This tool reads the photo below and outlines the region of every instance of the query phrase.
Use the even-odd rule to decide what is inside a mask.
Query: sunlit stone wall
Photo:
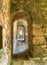
[[[2,32],[3,32],[3,54],[2,59],[3,57],[2,64],[3,65],[10,65],[11,63],[11,28],[10,15],[10,0],[3,0],[2,7],[2,16],[4,17],[2,17],[4,24]]]
[[[11,3],[11,16],[13,12],[17,11],[22,9],[23,10],[27,11],[29,13],[31,20],[31,27],[30,31],[32,31],[30,33],[32,37],[30,37],[31,43],[29,43],[33,45],[32,48],[33,46],[33,51],[31,48],[30,50],[32,53],[33,57],[38,57],[42,58],[43,57],[47,57],[47,0],[34,0],[36,1],[32,0],[12,0]],[[10,15],[10,0],[3,0],[2,11],[3,15],[2,13],[4,25],[3,28],[3,53],[4,51],[3,58],[3,64],[1,65],[10,65],[11,63],[11,28]],[[26,65],[26,61],[23,63]],[[44,58],[42,59],[46,62]],[[30,64],[29,60],[27,64],[29,63]]]
[[[31,20],[31,27],[30,31],[31,37],[30,36],[31,43],[29,43],[33,45],[31,48],[33,47],[33,49],[31,49],[31,50],[33,57],[42,57],[40,58],[44,57],[47,57],[47,0],[18,0],[20,1],[16,0],[12,0],[11,3],[11,16],[13,12],[17,11],[22,9],[28,12],[30,16]]]

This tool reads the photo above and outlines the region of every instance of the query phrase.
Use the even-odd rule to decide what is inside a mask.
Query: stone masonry
[[[1,65],[5,65],[5,61],[6,63],[7,61],[6,65],[12,65],[10,64],[15,65],[47,65],[47,0],[11,0],[11,3],[10,0],[3,0],[3,3],[1,11],[1,15],[0,16],[4,16],[2,17],[3,19],[3,44],[2,42],[3,46],[3,51],[4,53],[2,57],[3,57],[3,62],[4,64]],[[32,35],[28,38],[30,38],[30,42],[31,46],[30,51],[31,53],[29,54],[33,56],[28,59],[30,60],[24,59],[26,58],[21,59],[11,58],[12,57],[11,54],[12,53],[11,50],[12,50],[11,45],[12,41],[11,43],[12,39],[11,41],[11,32],[12,34],[11,27],[11,23],[10,19],[13,13],[17,11],[20,11],[18,10],[23,10],[27,12],[28,12],[29,16],[30,15],[31,24],[30,35]],[[2,21],[0,24],[2,27]],[[7,34],[6,32],[7,29]]]

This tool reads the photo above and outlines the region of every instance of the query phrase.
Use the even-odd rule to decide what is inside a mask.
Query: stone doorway
[[[13,24],[13,54],[18,54],[27,50],[28,48],[28,30],[27,26],[28,26],[26,22],[27,21],[23,19],[20,19],[16,20]]]
[[[27,54],[28,50],[29,52],[30,44],[30,39],[31,35],[30,34],[31,26],[31,22],[29,14],[25,11],[24,10],[20,10],[15,12],[11,15],[12,23],[12,30],[13,28],[12,32],[13,30],[12,35],[12,41],[13,39],[12,43],[13,41],[12,46],[12,56],[14,56],[18,54],[21,55],[22,53],[22,55]],[[17,32],[20,31],[18,29],[22,30],[21,29],[22,28],[23,29],[24,27],[24,32],[22,31],[23,36],[22,34],[22,37],[24,37],[20,39],[16,37],[19,36],[17,34],[19,33],[20,34],[22,32]],[[22,44],[21,42],[22,40]],[[28,36],[28,34],[29,34],[29,35]],[[20,45],[20,46],[19,47],[19,45]],[[16,47],[17,47],[17,48],[16,49]],[[18,51],[17,52],[17,50],[18,50]],[[23,53],[24,53],[25,54],[23,54]]]

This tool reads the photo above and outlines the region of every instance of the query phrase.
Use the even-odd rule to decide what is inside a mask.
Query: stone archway
[[[28,49],[28,27],[27,29],[28,26],[26,20],[22,19],[20,19],[16,20],[13,24],[13,54],[20,54],[18,53],[23,52]]]
[[[28,14],[29,13],[23,10],[20,10],[13,13],[11,16],[11,21],[12,21],[12,29],[13,29],[13,24],[16,23],[15,26],[16,26],[15,30],[18,27],[16,26],[17,24],[16,22],[19,20],[25,20],[25,22],[24,21],[19,24],[24,25],[25,28],[28,28],[28,31],[27,32],[28,32],[28,37],[27,37],[28,38],[27,44],[28,44],[29,48],[28,48],[28,51],[30,48],[31,47],[31,34],[30,33],[31,33],[30,31],[31,31],[31,20],[30,20],[30,15]],[[13,36],[12,36],[12,40],[13,40]],[[13,32],[12,32],[12,35],[13,35]],[[19,22],[18,22],[19,23]],[[13,30],[12,30],[13,31]],[[13,44],[13,43],[12,44]]]
[[[21,18],[19,19],[23,18],[27,20],[28,28],[29,34],[28,32],[29,36],[28,35],[29,41],[28,39],[29,43],[30,46],[30,36],[31,38],[30,31],[31,26],[30,28],[31,22],[30,17],[28,13],[26,11],[20,10],[15,13],[11,16],[11,21],[10,18],[10,0],[3,0],[2,11],[2,17],[3,15],[2,19],[4,23],[3,30],[3,53],[2,58],[3,62],[2,60],[2,65],[10,65],[11,63],[11,61],[12,57],[11,59],[12,53],[12,45],[11,47],[12,43],[12,34],[11,36],[12,32],[12,27],[14,20],[18,19]]]

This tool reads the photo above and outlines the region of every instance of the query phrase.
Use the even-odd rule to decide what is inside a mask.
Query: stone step
[[[44,59],[40,58],[31,58],[28,60],[16,59],[17,60],[13,59],[12,65],[47,65],[47,58],[42,58]]]
[[[12,60],[12,64],[10,65],[47,65],[47,57],[43,58],[30,58],[29,60],[21,59],[14,59]],[[0,65],[2,65],[1,62]]]

